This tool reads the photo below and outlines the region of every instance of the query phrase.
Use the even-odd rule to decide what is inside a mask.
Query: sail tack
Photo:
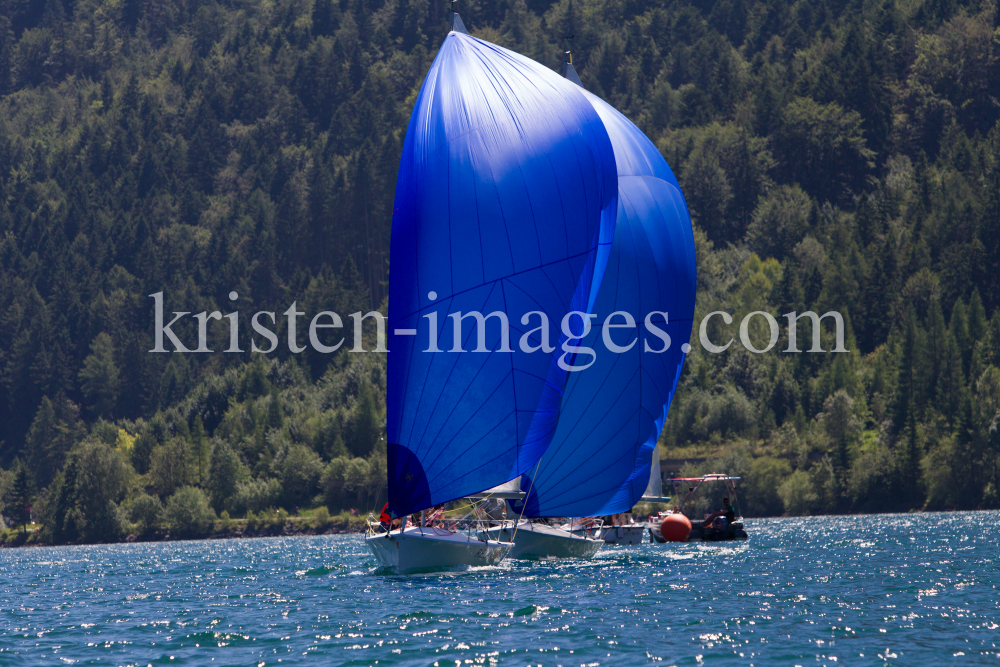
[[[456,31],[445,40],[421,88],[408,127],[398,177],[392,230],[387,394],[388,482],[390,511],[399,516],[486,489],[520,476],[538,462],[555,432],[566,376],[545,351],[525,353],[518,340],[538,323],[521,319],[530,312],[543,312],[550,322],[559,323],[568,310],[586,310],[607,259],[619,206],[615,152],[601,116],[580,89],[534,61]],[[454,316],[473,312],[487,316],[485,323]],[[510,327],[507,341],[502,336],[504,317]]]
[[[650,479],[651,458],[677,384],[685,355],[680,346],[689,340],[694,308],[696,280],[693,234],[687,208],[674,175],[657,149],[635,125],[598,97],[585,93],[604,123],[613,143],[618,173],[617,227],[603,279],[597,286],[592,312],[597,314],[594,329],[584,343],[598,351],[592,367],[570,375],[565,391],[557,430],[536,471],[522,477],[521,489],[530,489],[523,511],[525,516],[593,516],[627,511],[639,500]],[[603,322],[612,312],[630,313],[637,328],[613,328],[605,332]],[[605,334],[619,350],[634,342],[629,350],[616,353],[606,348]],[[647,321],[669,336],[670,346],[647,326]],[[612,324],[626,324],[624,315],[612,320]],[[515,511],[522,511],[519,501],[512,501]]]

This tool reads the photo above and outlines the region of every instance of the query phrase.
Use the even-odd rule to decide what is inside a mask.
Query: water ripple
[[[0,556],[0,664],[162,664],[525,665],[711,665],[1000,664],[998,512],[973,513],[762,520],[750,522],[751,539],[747,543],[612,546],[592,561],[507,562],[498,567],[413,576],[378,573],[359,535],[4,550]]]

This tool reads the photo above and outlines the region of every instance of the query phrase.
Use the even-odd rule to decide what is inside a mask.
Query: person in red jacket
[[[399,527],[401,523],[400,518],[392,519],[388,512],[388,501],[383,508],[379,518],[380,524],[383,529],[387,531]]]

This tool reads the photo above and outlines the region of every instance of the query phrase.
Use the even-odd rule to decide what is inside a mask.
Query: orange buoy
[[[682,542],[687,540],[691,532],[692,528],[690,520],[682,514],[670,514],[663,519],[660,526],[661,535],[667,542]]]

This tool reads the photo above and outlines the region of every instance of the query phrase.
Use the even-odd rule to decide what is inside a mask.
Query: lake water
[[[0,664],[393,665],[872,665],[876,664],[931,665],[1000,664],[1000,549],[1000,512],[758,520],[748,521],[749,542],[722,546],[695,544],[606,547],[593,562],[509,562],[496,569],[412,576],[378,575],[359,535],[0,550]]]

